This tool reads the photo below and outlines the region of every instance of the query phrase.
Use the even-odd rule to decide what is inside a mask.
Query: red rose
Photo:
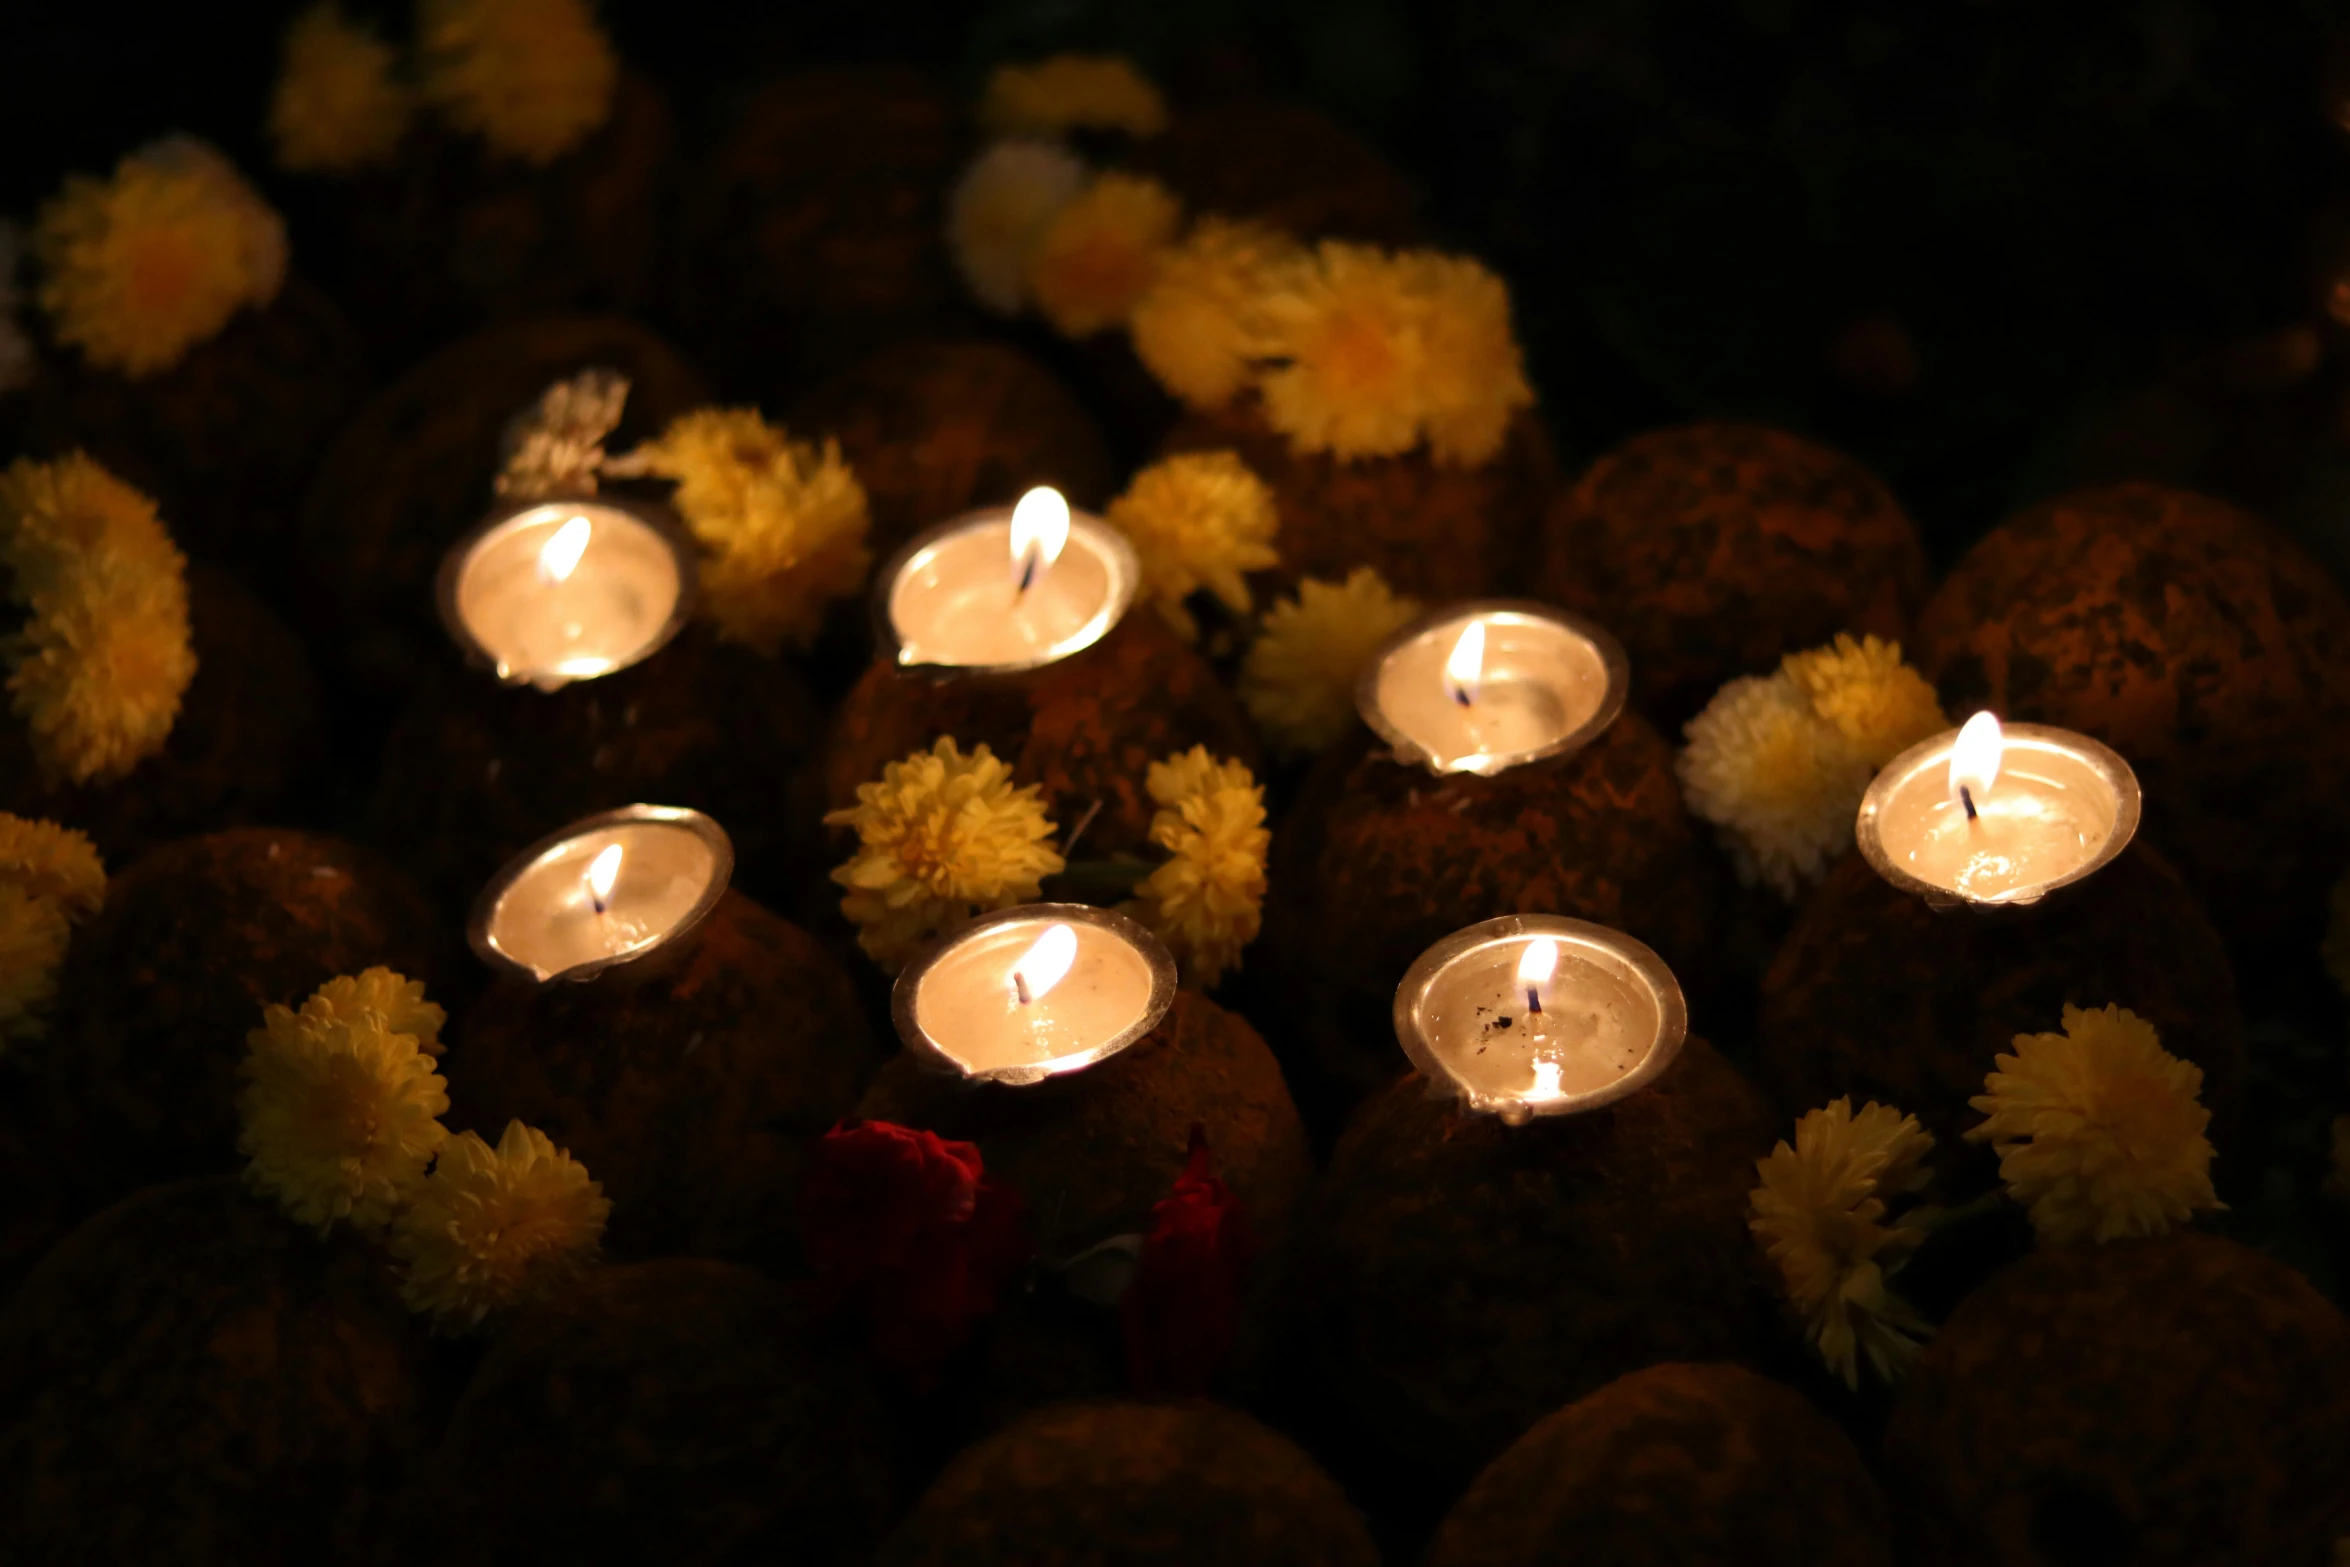
[[[1258,1248],[1238,1201],[1214,1172],[1204,1126],[1193,1126],[1187,1164],[1167,1197],[1153,1206],[1151,1230],[1145,1240],[1135,1277],[1121,1304],[1131,1382],[1137,1391],[1204,1395],[1236,1341],[1244,1278]]]

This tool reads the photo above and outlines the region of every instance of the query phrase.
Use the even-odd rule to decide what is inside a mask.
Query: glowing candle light
[[[731,840],[716,822],[696,810],[640,804],[582,819],[529,847],[503,867],[477,899],[468,932],[475,950],[493,966],[544,982],[560,978],[584,981],[623,963],[634,963],[681,939],[698,926],[725,893],[734,863]]]
[[[439,602],[444,623],[455,642],[507,682],[554,690],[574,680],[595,679],[640,662],[669,642],[689,618],[694,577],[691,551],[654,510],[608,499],[526,503],[501,510],[449,551],[440,567]]]
[[[1071,529],[1070,510],[1065,499],[1052,487],[1037,487],[1026,492],[1014,508],[1007,533],[1016,592],[1024,596],[1056,564],[1065,549]]]
[[[1463,708],[1474,705],[1483,670],[1486,641],[1486,626],[1484,620],[1471,620],[1462,632],[1446,662],[1446,674],[1455,702]]]
[[[1998,775],[2004,753],[2003,731],[1997,717],[1986,710],[1974,714],[1961,728],[1951,749],[1948,773],[1950,794],[1971,822],[1979,818],[1978,798],[1987,798]]]
[[[1058,491],[1043,486],[1026,492],[1015,507],[974,511],[919,536],[881,572],[875,600],[878,628],[900,665],[1004,673],[1034,668],[1074,655],[1098,643],[1125,616],[1140,580],[1137,559],[1124,537],[1090,514],[1073,511]]]
[[[1536,939],[1528,944],[1518,966],[1517,979],[1525,994],[1529,1015],[1541,1015],[1543,992],[1556,971],[1559,955],[1558,942],[1547,937]]]
[[[1606,632],[1561,611],[1534,604],[1496,601],[1453,606],[1400,631],[1376,654],[1358,684],[1357,706],[1368,725],[1389,743],[1398,759],[1436,772],[1491,775],[1522,764],[1570,754],[1603,733],[1621,712],[1628,690],[1628,663],[1619,644]]]
[[[1075,961],[1078,945],[1074,930],[1066,924],[1055,924],[1047,928],[1013,969],[1012,980],[1018,1002],[1023,1006],[1033,1005],[1051,993],[1068,974]]]
[[[625,853],[623,846],[615,841],[600,850],[591,864],[587,876],[589,895],[596,913],[601,916],[608,913],[608,900],[618,877]]]
[[[592,522],[585,515],[575,515],[558,529],[540,552],[538,559],[538,574],[542,583],[553,585],[568,582],[583,557],[594,531]]]

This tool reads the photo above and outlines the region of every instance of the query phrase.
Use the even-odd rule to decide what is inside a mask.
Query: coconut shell
[[[1856,851],[1845,856],[1806,904],[1763,982],[1756,1073],[1785,1116],[1798,1116],[1841,1096],[1886,1103],[1916,1116],[1935,1139],[1934,1161],[1949,1180],[1939,1200],[1956,1200],[1995,1183],[1997,1158],[1989,1147],[1963,1142],[1962,1132],[1982,1119],[1968,1104],[2017,1035],[2061,1031],[2063,1006],[2123,1006],[2154,1023],[2165,1049],[2203,1069],[2202,1102],[2214,1112],[2213,1135],[2224,1144],[2232,1125],[2246,1068],[2246,1031],[2224,942],[2174,872],[2150,847],[2138,842],[2093,876],[2030,907],[1936,911],[1878,878]]]
[[[1168,185],[1193,212],[1256,220],[1309,240],[1331,237],[1401,246],[1423,239],[1418,193],[1410,180],[1365,142],[1323,112],[1303,105],[1256,96],[1200,104],[1178,113],[1163,134],[1137,142],[1122,161]]]
[[[298,544],[314,631],[352,678],[374,693],[400,693],[449,643],[435,611],[434,578],[446,550],[487,515],[502,462],[501,437],[510,420],[532,408],[550,384],[589,368],[616,368],[632,382],[626,415],[609,448],[623,451],[712,397],[700,377],[667,343],[643,327],[616,317],[566,317],[521,321],[485,329],[424,359],[366,404],[328,450],[307,498]]]
[[[2040,1251],[2007,1267],[1958,1306],[1912,1370],[1885,1437],[1883,1471],[1908,1535],[1904,1557],[1927,1567],[1990,1562],[2049,1567],[2085,1562],[2168,1564],[2322,1562],[2350,1517],[2350,1322],[2292,1268],[2232,1241],[2184,1231],[2155,1239]]]
[[[358,330],[326,295],[300,276],[290,278],[268,307],[240,311],[217,336],[195,347],[170,368],[135,380],[91,365],[74,349],[49,352],[29,396],[27,446],[58,454],[78,447],[153,499],[176,542],[194,558],[276,574],[317,455],[369,390],[366,355]]]
[[[814,771],[821,726],[812,700],[791,666],[721,642],[697,625],[644,663],[550,693],[500,685],[488,672],[441,660],[418,687],[387,739],[372,812],[376,841],[398,845],[444,906],[461,912],[506,858],[567,822],[610,808],[643,802],[695,807],[717,818],[735,842],[739,880],[755,887],[781,886],[793,871],[793,850],[814,853],[821,810]]]
[[[1068,1404],[1036,1412],[954,1459],[877,1558],[883,1567],[1038,1567],[1160,1567],[1180,1563],[1216,1563],[1236,1567],[1373,1567],[1379,1556],[1359,1515],[1335,1483],[1292,1443],[1235,1410],[1197,1401],[1156,1404],[1101,1402]]]
[[[881,344],[966,318],[946,247],[944,201],[968,148],[962,110],[945,88],[902,66],[869,66],[811,70],[768,83],[752,97],[687,196],[680,222],[671,314],[732,394],[781,402],[815,376],[844,365]]]
[[[1164,440],[1165,453],[1230,449],[1274,491],[1279,518],[1279,567],[1254,579],[1267,591],[1289,591],[1304,576],[1340,581],[1358,566],[1372,566],[1393,588],[1434,605],[1446,600],[1521,591],[1530,548],[1558,481],[1547,439],[1531,415],[1517,415],[1501,453],[1481,468],[1441,466],[1422,447],[1395,457],[1342,462],[1323,454],[1297,454],[1250,401],[1221,410],[1188,412]]]
[[[73,939],[61,988],[61,1025],[41,1051],[58,1125],[68,1129],[74,1178],[91,1206],[156,1181],[238,1168],[237,1067],[267,1004],[297,1006],[328,979],[380,964],[432,984],[445,938],[421,892],[389,860],[334,838],[292,830],[249,827],[169,843],[111,877],[104,911]]]
[[[1692,1036],[1660,1079],[1615,1105],[1513,1127],[1430,1098],[1420,1076],[1405,1075],[1355,1112],[1304,1220],[1299,1275],[1305,1304],[1299,1342],[1315,1360],[1327,1393],[1394,1455],[1464,1479],[1546,1414],[1634,1369],[1665,1360],[1755,1360],[1773,1333],[1773,1298],[1745,1220],[1756,1160],[1771,1146],[1774,1121],[1761,1096],[1712,1047]]]
[[[118,781],[82,786],[43,778],[27,730],[15,715],[0,720],[0,809],[24,816],[52,819],[88,832],[111,867],[118,867],[168,839],[268,819],[295,803],[314,779],[322,720],[320,688],[300,641],[251,592],[223,572],[197,563],[187,574],[191,640],[198,664],[164,748]]]
[[[1270,1249],[1278,1247],[1313,1176],[1303,1131],[1274,1055],[1246,1020],[1186,989],[1166,1016],[1145,1038],[1089,1068],[1032,1085],[970,1084],[904,1052],[885,1063],[856,1109],[860,1118],[893,1122],[979,1145],[988,1177],[1020,1193],[1039,1255],[1063,1260],[1116,1235],[1149,1232],[1151,1207],[1166,1196],[1184,1169],[1191,1127],[1203,1125],[1217,1174],[1233,1192],[1253,1233]]]
[[[1098,801],[1101,806],[1085,838],[1088,856],[1147,851],[1149,826],[1156,809],[1147,792],[1148,765],[1201,744],[1219,756],[1259,765],[1254,735],[1236,700],[1207,663],[1146,607],[1137,605],[1093,647],[1037,669],[1009,675],[946,675],[903,670],[887,660],[875,662],[849,691],[836,717],[824,768],[826,799],[835,807],[853,804],[858,785],[880,779],[885,766],[950,735],[966,753],[981,743],[1012,764],[1017,783],[1040,785],[1047,811],[1066,830]]]
[[[850,1567],[866,1562],[892,1517],[896,1486],[878,1399],[847,1360],[811,1339],[792,1290],[745,1268],[700,1259],[601,1268],[559,1298],[516,1318],[500,1333],[466,1391],[406,1513],[406,1559],[460,1567],[531,1561],[631,1567],[656,1561],[682,1567],[758,1562]]]
[[[1901,641],[1927,589],[1927,564],[1917,531],[1881,480],[1842,454],[1767,426],[1707,423],[1643,434],[1601,458],[1552,506],[1543,534],[1540,595],[1608,624],[1630,652],[1636,701],[1667,733],[1676,733],[1730,678],[1772,670],[1784,654],[1827,643],[1840,631]]]
[[[794,1231],[802,1168],[809,1145],[847,1114],[879,1059],[848,978],[828,952],[801,930],[731,890],[678,952],[622,967],[588,983],[538,985],[518,976],[500,980],[469,1009],[457,1038],[462,1067],[451,1071],[452,1120],[492,1136],[514,1117],[543,1130],[588,1167],[614,1204],[605,1249],[622,1258],[684,1254],[774,1262]]]
[[[1984,538],[1960,561],[1919,618],[1915,656],[1957,711],[1987,706],[2007,718],[2062,725],[2102,739],[2126,756],[2143,781],[2146,834],[2169,852],[2244,960],[2305,961],[2312,931],[2322,928],[2324,890],[2350,859],[2350,819],[2342,780],[2350,774],[2350,600],[2313,560],[2268,525],[2218,500],[2146,483],[2077,492],[2029,509]]]
[[[1429,1567],[1523,1567],[1530,1563],[1571,1561],[1593,1567],[1731,1567],[1754,1562],[1810,1563],[1818,1567],[1891,1567],[1891,1523],[1885,1498],[1845,1433],[1793,1391],[1736,1365],[1668,1363],[1626,1375],[1539,1422],[1488,1467],[1448,1517],[1428,1557]]]
[[[9,1305],[0,1367],[0,1532],[14,1561],[243,1566],[247,1564],[367,1560],[432,1429],[432,1350],[418,1320],[403,1310],[379,1255],[347,1234],[323,1243],[224,1176],[145,1190],[90,1220],[52,1252]]]
[[[1267,966],[1279,975],[1294,1039],[1316,1084],[1350,1104],[1390,1081],[1403,1066],[1390,1023],[1394,990],[1413,961],[1432,943],[1472,923],[1510,913],[1559,913],[1623,930],[1656,948],[1690,991],[1703,989],[1719,879],[1683,809],[1669,751],[1646,722],[1628,711],[1586,749],[1560,761],[1515,767],[1488,779],[1464,774],[1441,777],[1397,763],[1363,739],[1326,757],[1275,839]]]
[[[659,88],[625,69],[618,78],[608,119],[581,144],[543,167],[494,154],[480,138],[422,122],[410,133],[395,164],[336,183],[334,221],[342,243],[343,291],[389,360],[406,362],[421,342],[435,342],[490,321],[565,311],[641,308],[654,294],[676,138],[673,116]]]
[[[787,425],[797,436],[835,439],[869,497],[872,549],[882,559],[917,533],[978,507],[1013,503],[1030,487],[1050,483],[1079,508],[1099,511],[1116,488],[1117,471],[1092,415],[1049,370],[1012,347],[992,342],[921,340],[886,347],[822,382],[794,404]]]

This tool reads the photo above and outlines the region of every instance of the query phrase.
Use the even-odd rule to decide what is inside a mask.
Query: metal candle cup
[[[697,810],[634,804],[576,821],[521,851],[496,874],[477,899],[467,928],[472,947],[492,967],[545,983],[558,979],[584,981],[672,946],[696,928],[714,910],[730,883],[734,857],[731,840],[717,822]]]
[[[1357,707],[1368,726],[1391,746],[1399,762],[1422,765],[1435,774],[1468,773],[1487,776],[1521,765],[1572,754],[1602,734],[1619,716],[1627,698],[1630,666],[1621,645],[1607,631],[1562,610],[1531,602],[1496,600],[1452,605],[1404,628],[1382,645],[1357,681]]]
[[[573,681],[596,678],[637,664],[670,642],[691,615],[695,578],[692,552],[661,510],[609,497],[526,501],[499,509],[446,553],[440,566],[436,592],[443,623],[460,649],[494,670],[501,681],[552,691]]]
[[[1011,673],[1038,668],[1083,651],[1106,637],[1130,608],[1139,582],[1139,562],[1126,538],[1098,518],[1062,505],[1067,533],[1051,550],[1015,549],[1016,506],[973,511],[917,536],[885,566],[878,579],[874,608],[877,636],[899,666],[969,673]],[[1057,492],[1031,492],[1023,507],[1041,493],[1058,502]]]

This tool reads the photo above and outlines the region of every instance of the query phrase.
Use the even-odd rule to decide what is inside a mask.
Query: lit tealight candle
[[[1431,946],[1410,968],[1396,994],[1393,1017],[1399,1042],[1435,1093],[1452,1095],[1473,1112],[1494,1114],[1510,1124],[1597,1108],[1625,1097],[1661,1075],[1679,1050],[1686,1033],[1686,1006],[1676,978],[1651,948],[1606,927],[1556,916],[1515,914],[1473,925]]]
[[[968,1079],[1024,1085],[1091,1066],[1146,1036],[1174,1003],[1176,967],[1165,946],[1136,922],[1116,913],[1086,905],[1041,904],[1017,907],[983,918],[921,957],[901,974],[893,993],[893,1014],[904,1045]]]
[[[667,947],[694,929],[713,910],[729,884],[733,866],[732,842],[716,822],[697,810],[638,804],[579,820],[524,850],[499,871],[477,900],[469,928],[473,947],[490,964],[544,982],[560,979],[584,980]]]
[[[444,623],[459,645],[494,669],[501,680],[551,690],[575,680],[592,679],[636,664],[670,641],[688,618],[694,577],[691,553],[653,513],[606,498],[527,503],[499,511],[446,554],[440,571],[439,597]]]
[[[1137,560],[1124,536],[1089,514],[1072,511],[1057,490],[1036,487],[1013,506],[970,513],[916,538],[880,575],[877,616],[899,664],[1007,672],[1039,667],[1092,647],[1118,623],[1132,602],[1139,575]]]
[[[1357,704],[1364,719],[1405,762],[1425,765],[1431,772],[1489,775],[1530,762],[1572,753],[1598,736],[1619,716],[1627,697],[1628,663],[1621,647],[1607,632],[1565,612],[1529,602],[1490,601],[1453,606],[1401,630],[1370,661],[1357,687]]]
[[[1863,856],[1889,883],[1941,905],[2018,905],[2035,903],[2051,891],[2086,877],[2118,855],[2134,836],[2142,804],[2138,780],[2126,761],[2104,745],[2071,731],[2035,725],[2003,726],[1987,711],[1904,752],[1879,773],[1863,797],[1855,833]]]

